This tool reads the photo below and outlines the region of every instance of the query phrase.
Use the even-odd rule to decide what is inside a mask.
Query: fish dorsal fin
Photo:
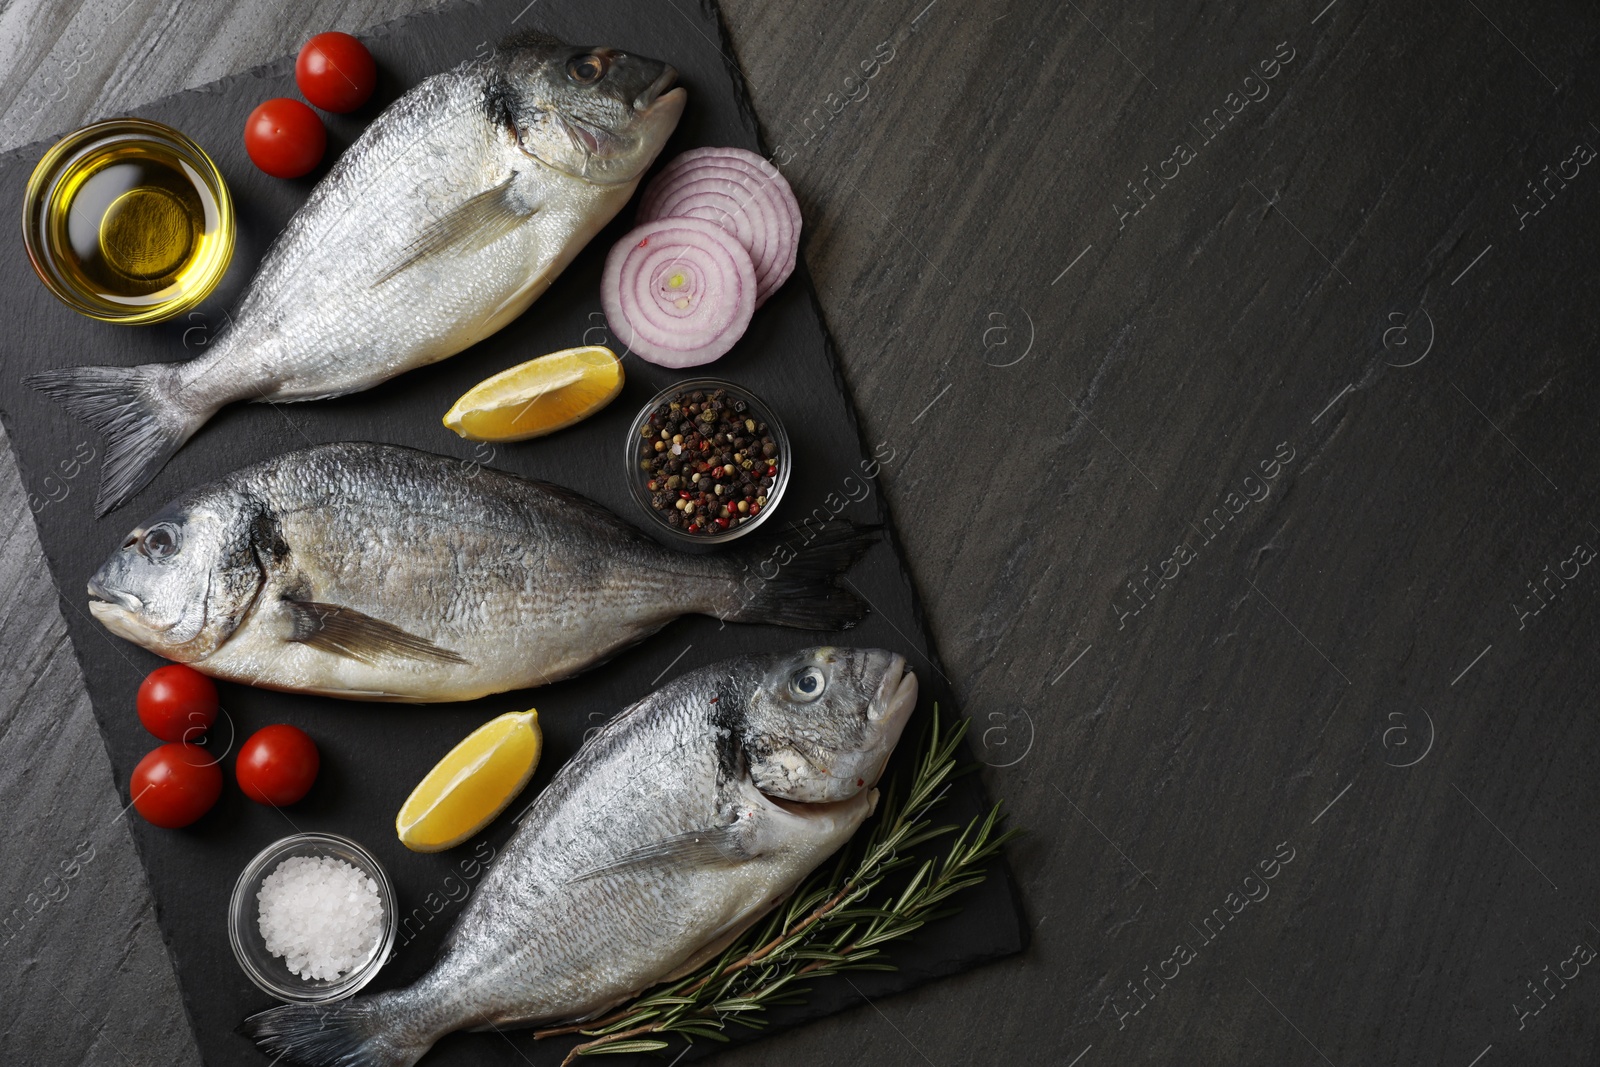
[[[401,250],[396,261],[381,273],[373,284],[380,285],[418,263],[446,253],[467,254],[487,247],[536,214],[538,209],[526,207],[511,189],[517,176],[514,172],[504,182],[472,197],[431,223]]]
[[[575,875],[569,882],[579,882],[662,864],[700,866],[734,864],[753,858],[752,835],[747,825],[753,819],[747,814],[724,825],[694,830],[670,836],[623,852],[609,861]]]
[[[457,653],[388,623],[346,606],[285,599],[284,603],[291,615],[292,632],[288,640],[369,664],[386,655],[406,659],[464,664],[469,662]]]

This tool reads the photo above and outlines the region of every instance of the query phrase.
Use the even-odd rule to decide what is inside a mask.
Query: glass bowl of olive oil
[[[75,310],[102,321],[124,324],[156,323],[189,310],[210,294],[225,273],[235,245],[235,218],[230,193],[214,163],[198,145],[172,127],[145,119],[121,118],[92,124],[67,136],[44,155],[29,180],[24,201],[23,231],[26,250],[36,271],[53,294]]]

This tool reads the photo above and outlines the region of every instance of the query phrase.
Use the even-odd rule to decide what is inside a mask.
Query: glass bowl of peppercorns
[[[775,509],[789,481],[791,452],[787,434],[767,405],[743,388],[722,379],[705,378],[678,382],[658,393],[635,417],[626,444],[629,483],[633,496],[674,541],[704,545],[729,541],[749,533]]]

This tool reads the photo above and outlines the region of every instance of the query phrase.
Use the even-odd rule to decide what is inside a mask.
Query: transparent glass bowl
[[[52,294],[81,314],[107,322],[132,325],[164,321],[192,308],[209,295],[224,276],[235,246],[236,222],[231,196],[221,173],[203,149],[179,131],[157,122],[132,117],[97,122],[68,135],[46,152],[30,176],[24,196],[22,225],[25,249],[36,272]],[[100,264],[91,271],[79,267],[87,254]]]
[[[351,996],[371,981],[392,952],[398,926],[396,899],[392,885],[378,860],[354,841],[334,834],[300,833],[280,840],[266,847],[245,867],[236,883],[229,906],[229,939],[239,964],[249,978],[264,991],[282,1000],[312,1003],[336,1001]],[[289,970],[285,960],[268,952],[259,930],[259,906],[256,896],[264,880],[284,860],[297,856],[330,857],[343,860],[370,876],[377,884],[383,915],[383,930],[370,957],[339,980],[305,980]]]
[[[654,528],[662,530],[673,540],[686,545],[716,545],[745,536],[764,523],[773,514],[789,482],[792,468],[792,448],[783,425],[767,404],[745,389],[727,380],[707,377],[690,379],[674,383],[657,394],[638,413],[630,426],[625,444],[626,478],[633,498],[649,517]],[[681,528],[670,525],[663,513],[651,505],[651,492],[647,486],[650,475],[641,468],[639,443],[643,440],[642,433],[652,413],[661,405],[677,398],[682,394],[698,391],[710,392],[719,389],[725,390],[729,396],[746,404],[752,417],[765,424],[777,447],[778,470],[772,486],[766,490],[767,501],[758,515],[713,534],[692,534]]]

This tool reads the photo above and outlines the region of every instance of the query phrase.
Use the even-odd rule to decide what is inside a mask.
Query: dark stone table
[[[1596,846],[1597,510],[1595,242],[1600,134],[1594,67],[1600,11],[1571,3],[1532,13],[1499,0],[1422,7],[1339,0],[1237,10],[1214,5],[728,2],[725,15],[771,150],[797,189],[809,224],[805,250],[869,440],[890,442],[906,458],[881,480],[995,793],[1030,834],[1011,851],[1035,934],[1027,955],[728,1054],[717,1062],[1167,1064],[1587,1064],[1600,1053]],[[0,1063],[179,1064],[197,1060],[96,729],[8,451],[0,491],[12,523],[0,541],[0,811]],[[15,0],[0,7],[0,149],[273,59],[322,28],[358,30],[428,4]]]

